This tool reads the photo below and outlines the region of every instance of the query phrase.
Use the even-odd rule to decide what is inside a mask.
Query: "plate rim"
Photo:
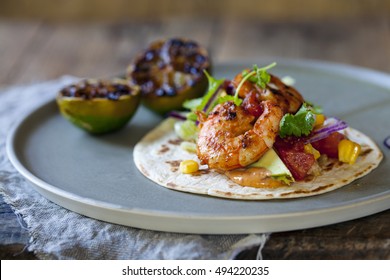
[[[236,233],[249,233],[269,231],[281,231],[312,227],[345,221],[369,215],[389,209],[390,201],[390,191],[381,194],[373,195],[366,199],[350,204],[346,203],[336,207],[325,207],[321,209],[302,211],[280,213],[276,214],[236,216],[215,216],[197,213],[197,216],[191,216],[191,220],[200,228],[189,227],[189,230],[182,229],[178,231],[159,226],[147,225],[124,221],[113,221],[109,219],[91,214],[91,209],[112,212],[116,212],[136,218],[152,217],[158,217],[165,220],[170,219],[181,223],[188,218],[189,215],[181,215],[176,212],[168,211],[148,210],[136,208],[127,208],[111,203],[83,197],[52,185],[42,180],[33,174],[22,164],[17,155],[15,149],[15,139],[23,124],[27,121],[30,116],[55,102],[55,98],[49,100],[33,108],[25,114],[12,126],[7,135],[6,142],[6,153],[10,161],[17,171],[33,185],[34,189],[53,202],[72,211],[103,221],[155,230],[175,232],[198,233],[214,233],[219,234]],[[233,230],[227,232],[223,227],[223,230],[210,230],[201,226],[202,221],[214,222],[222,220],[226,220],[239,222],[245,226],[249,223],[279,219],[288,219],[294,216],[314,216],[326,213],[340,213],[347,212],[351,207],[355,208],[357,204],[362,207],[367,205],[371,207],[367,214],[363,215],[357,211],[355,215],[349,215],[349,217],[344,219],[332,219],[335,221],[328,223],[313,223],[313,225],[302,224],[294,227],[290,223],[286,223],[282,226],[273,225],[270,229],[270,224],[262,225],[257,225],[251,229],[239,230],[237,225]],[[291,66],[309,68],[313,68],[327,72],[337,70],[337,74],[347,75],[345,76],[363,77],[365,81],[390,89],[390,75],[378,71],[365,68],[330,62],[312,60],[278,59],[280,65],[287,66]],[[248,64],[246,60],[239,60],[235,61],[228,61],[215,64],[221,67],[237,67],[244,64]],[[84,211],[81,206],[88,205]],[[67,200],[61,202],[61,198]]]

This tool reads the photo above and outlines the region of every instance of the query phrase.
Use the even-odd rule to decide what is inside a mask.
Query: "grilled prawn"
[[[262,113],[258,118],[247,112],[242,106],[237,106],[232,102],[227,102],[217,105],[209,115],[206,120],[200,123],[200,130],[197,143],[197,153],[202,164],[207,164],[210,168],[224,171],[244,167],[258,160],[268,149],[272,147],[278,133],[280,120],[283,116],[283,110],[272,101],[261,101]]]
[[[294,88],[285,84],[277,77],[273,75],[270,75],[270,81],[264,90],[257,85],[249,81],[245,81],[243,85],[240,89],[238,93],[239,97],[244,99],[249,93],[257,93],[261,101],[269,100],[275,103],[280,106],[284,113],[295,113],[301,106],[304,100],[301,94]],[[240,72],[234,79],[232,83],[236,88],[243,78],[242,74]]]

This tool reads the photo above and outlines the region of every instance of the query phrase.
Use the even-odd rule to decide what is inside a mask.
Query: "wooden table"
[[[55,78],[67,74],[83,77],[104,77],[123,72],[136,53],[154,39],[175,36],[191,37],[206,46],[210,51],[215,63],[231,60],[249,59],[255,57],[274,57],[323,60],[367,67],[390,73],[390,16],[384,16],[371,20],[345,20],[334,22],[265,22],[253,20],[244,21],[215,18],[172,18],[161,20],[131,21],[116,23],[50,23],[39,21],[24,22],[0,19],[0,87]],[[390,210],[381,213],[351,221],[318,228],[272,234],[263,251],[263,257],[267,259],[390,259]],[[0,199],[0,259],[28,259],[35,258],[34,254],[23,251],[28,239],[28,235],[10,208]],[[244,253],[239,257],[249,259],[255,257],[255,250]]]

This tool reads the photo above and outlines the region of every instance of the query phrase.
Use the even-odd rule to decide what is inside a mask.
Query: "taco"
[[[261,68],[255,66],[240,73],[231,81],[223,79],[217,80],[209,76],[209,90],[204,97],[185,102],[184,107],[191,111],[184,113],[175,113],[150,132],[135,146],[133,155],[135,164],[143,175],[160,185],[173,190],[233,199],[256,200],[279,199],[313,196],[340,188],[369,173],[379,165],[383,156],[377,145],[367,136],[361,132],[348,126],[344,121],[324,115],[319,107],[307,102],[296,89],[267,72],[274,64]]]

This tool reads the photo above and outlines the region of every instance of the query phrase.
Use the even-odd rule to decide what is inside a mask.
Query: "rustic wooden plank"
[[[390,210],[388,210],[371,216],[329,226],[303,230],[277,233],[273,233],[263,249],[263,258],[266,259],[375,259],[390,260],[390,238],[389,234],[390,230]]]
[[[154,39],[176,36],[191,37],[209,48],[215,62],[263,57],[274,57],[303,58],[329,60],[363,66],[390,72],[390,21],[388,16],[370,20],[311,22],[268,22],[250,19],[246,20],[211,18],[193,18],[177,17],[137,21],[129,20],[118,23],[91,23],[43,24],[39,21],[33,22],[15,22],[1,20],[0,25],[0,86],[54,78],[66,74],[89,77],[109,76],[124,72],[128,64],[138,52]],[[264,258],[273,259],[333,258],[348,259],[389,259],[389,224],[390,212],[386,211],[369,217],[335,225],[313,229],[272,234],[264,249]],[[27,242],[26,235],[10,208],[0,200],[0,219],[3,227],[0,227],[1,252],[8,251],[11,257],[16,253],[23,252],[17,257],[28,258],[29,254],[24,256],[22,243]],[[257,250],[252,250],[241,256],[243,258],[254,258]],[[4,245],[5,240],[10,240],[11,246]]]
[[[21,69],[18,79],[22,82],[30,82],[38,80],[52,79],[65,74],[79,75],[82,76],[97,75],[101,73],[106,69],[110,70],[106,57],[110,56],[108,48],[104,56],[94,56],[101,43],[96,41],[96,31],[99,27],[90,28],[87,26],[83,28],[79,28],[75,25],[45,25],[40,28],[34,38],[34,42],[29,51],[29,57],[19,61],[19,69]],[[96,65],[91,74],[84,70],[92,64]],[[99,60],[98,65],[94,60]]]
[[[318,0],[314,1],[308,0],[293,1],[285,0],[262,1],[254,0],[212,0],[194,0],[190,1],[174,0],[162,0],[158,1],[150,0],[139,1],[135,0],[71,0],[65,1],[37,0],[33,2],[28,0],[1,0],[0,5],[0,15],[9,17],[42,19],[56,22],[61,21],[74,21],[97,20],[114,21],[130,19],[167,18],[177,15],[185,17],[201,17],[206,15],[212,17],[224,17],[230,19],[244,19],[248,18],[255,19],[259,18],[270,21],[290,20],[294,21],[305,20],[319,20],[351,18],[360,18],[364,17],[372,19],[378,16],[390,13],[390,0],[373,0],[367,1],[345,0],[341,1],[335,0]]]
[[[390,73],[390,18],[379,18],[370,22],[363,20],[359,21],[319,22],[297,22],[293,23],[281,22],[275,23],[256,21],[230,21],[223,24],[222,37],[219,43],[219,51],[215,53],[215,59],[219,61],[233,58],[237,60],[261,57],[278,57],[312,59],[331,61],[372,68]]]
[[[39,29],[40,23],[36,22],[29,23],[25,22],[11,21],[0,20],[0,55],[1,59],[0,68],[0,87],[11,84],[18,81],[18,74],[24,70],[19,68],[20,66],[19,62],[24,59],[28,59],[33,39]]]
[[[85,77],[109,76],[124,72],[127,66],[138,52],[155,39],[177,36],[191,37],[210,48],[214,62],[222,61],[248,59],[259,57],[280,57],[328,60],[362,66],[390,72],[390,20],[378,19],[378,21],[345,23],[267,23],[256,21],[224,21],[205,19],[198,20],[177,18],[160,21],[130,22],[118,24],[87,24],[82,26],[74,24],[58,25],[59,24],[41,26],[37,23],[33,24],[34,28],[12,28],[8,33],[17,34],[19,29],[22,36],[9,37],[24,37],[23,42],[1,40],[2,50],[8,50],[4,62],[0,67],[0,86],[17,82],[30,82],[38,80],[55,78],[61,75],[68,74]],[[2,31],[3,38],[8,38],[8,34]],[[28,52],[24,51],[28,46]]]
[[[390,72],[390,17],[380,17],[369,21],[363,20],[348,22],[327,22],[324,24],[314,24],[300,25],[298,28],[300,36],[299,40],[306,43],[302,45],[305,56],[309,58],[333,61],[371,68],[387,72]]]
[[[38,259],[33,252],[30,252],[25,249],[25,245],[23,244],[10,244],[8,245],[0,245],[0,259],[3,260],[36,260]]]
[[[142,50],[153,40],[177,36],[187,37],[190,33],[192,38],[208,46],[211,34],[202,30],[212,28],[212,24],[206,23],[202,26],[196,21],[188,21],[184,19],[178,22],[169,20],[163,22],[157,21],[148,21],[140,23],[114,24],[87,24],[82,26],[71,24],[59,25],[59,24],[40,26],[30,40],[28,53],[18,57],[18,59],[14,64],[14,75],[6,79],[2,84],[27,83],[40,80],[51,79],[67,74],[83,77],[107,77],[125,73],[127,67],[138,53]],[[10,45],[5,47],[10,50]],[[8,70],[8,65],[3,67]]]

